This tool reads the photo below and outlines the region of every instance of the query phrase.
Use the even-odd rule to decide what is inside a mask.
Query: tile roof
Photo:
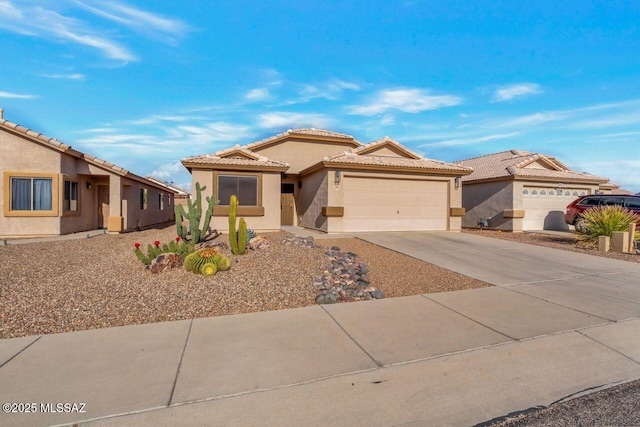
[[[228,168],[233,167],[257,169],[272,169],[285,171],[289,168],[289,164],[279,161],[270,159],[252,152],[243,147],[233,147],[228,149],[222,150],[212,154],[191,157],[180,159],[184,166],[188,168],[192,166],[215,166]],[[246,152],[250,158],[238,156],[232,156],[224,157],[235,151],[240,152]]]
[[[19,125],[3,118],[4,109],[0,108],[0,128],[10,132],[21,134],[33,142],[38,143],[46,147],[77,158],[85,160],[89,163],[110,171],[118,175],[123,176],[157,186],[160,185],[154,183],[134,174],[123,168],[89,154],[78,151],[74,149],[69,145],[63,143],[55,138],[49,137],[31,129]]]
[[[145,180],[146,179],[169,189],[176,193],[176,195],[184,196],[188,196],[190,193],[186,190],[171,183],[152,176],[145,176]]]
[[[347,142],[357,146],[363,145],[350,135],[327,130],[312,128],[300,128],[296,129],[290,129],[282,133],[250,143],[243,147],[249,149],[254,149],[285,138],[289,136],[318,137]]]
[[[422,158],[415,159],[391,156],[363,155],[359,155],[351,151],[347,151],[324,159],[323,163],[328,164],[353,165],[407,169],[432,170],[454,172],[458,172],[462,174],[467,174],[471,172],[471,169],[467,167],[444,162],[430,159]]]
[[[585,173],[573,171],[553,157],[538,153],[521,150],[510,150],[454,162],[460,165],[473,167],[474,172],[462,178],[463,182],[470,182],[490,179],[511,178],[517,178],[549,180],[561,180],[595,183],[607,182],[608,178],[601,177]],[[548,165],[549,169],[537,168],[526,168],[537,160]]]
[[[357,154],[364,153],[371,151],[377,147],[390,146],[394,147],[400,151],[411,157],[415,159],[423,158],[419,154],[415,153],[391,138],[387,136],[380,139],[361,146],[351,150],[349,150]]]

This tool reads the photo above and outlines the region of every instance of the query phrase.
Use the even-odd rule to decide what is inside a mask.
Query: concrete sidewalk
[[[520,268],[506,270],[507,279],[499,275],[500,268],[486,260],[484,270],[480,259],[510,253],[516,266],[527,266],[522,245],[504,242],[504,246],[481,236],[423,233],[421,242],[397,236],[371,236],[414,255],[439,257],[439,251],[423,247],[435,244],[457,256],[479,257],[462,268],[496,281],[499,287],[362,302],[69,333],[0,340],[0,402],[36,403],[34,413],[1,413],[0,425],[53,425],[85,421],[89,425],[389,425],[401,424],[434,425],[471,425],[537,406],[543,406],[572,395],[640,378],[640,283],[634,263],[603,263],[589,256],[565,258],[558,250],[531,251],[530,270],[548,265],[544,281],[530,281]],[[84,403],[83,412],[47,412],[58,403]],[[574,263],[586,265],[582,273]]]

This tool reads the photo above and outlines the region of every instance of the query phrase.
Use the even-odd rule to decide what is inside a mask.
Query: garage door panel
[[[579,196],[575,195],[585,193],[585,189],[569,188],[562,189],[559,195],[558,190],[552,189],[545,189],[529,187],[525,187],[523,194],[523,208],[525,211],[525,216],[523,222],[523,230],[541,230],[545,229],[556,230],[568,229],[568,227],[564,222],[564,214],[566,210],[566,206]]]
[[[343,227],[344,231],[399,231],[422,230],[446,230],[448,225],[448,182],[438,181],[386,179],[376,178],[345,177],[344,184],[344,208]]]

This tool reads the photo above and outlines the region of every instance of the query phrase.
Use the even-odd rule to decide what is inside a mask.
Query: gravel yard
[[[241,256],[234,256],[225,251],[232,261],[231,270],[207,277],[188,272],[181,268],[158,274],[151,274],[134,255],[134,243],[139,242],[144,247],[155,240],[166,243],[175,237],[174,226],[161,229],[118,235],[102,235],[91,238],[1,246],[2,273],[0,277],[0,338],[56,333],[99,328],[290,308],[314,305],[315,291],[312,279],[321,274],[328,263],[323,249],[281,245],[281,240],[289,234],[283,232],[263,234],[269,241],[270,247]],[[351,238],[316,241],[319,245],[328,246],[336,245],[358,254],[369,264],[371,284],[382,290],[390,297],[482,287],[490,285],[392,251]],[[226,235],[217,238],[227,240]]]
[[[640,254],[626,254],[618,252],[608,252],[606,253],[600,252],[596,249],[586,249],[575,246],[576,239],[575,234],[568,232],[549,234],[545,233],[527,232],[516,233],[506,232],[500,232],[493,230],[464,229],[463,232],[487,237],[504,239],[527,244],[531,244],[565,250],[597,256],[634,262],[640,262]]]

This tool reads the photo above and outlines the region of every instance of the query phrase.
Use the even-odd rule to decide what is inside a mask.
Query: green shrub
[[[579,225],[576,229],[578,237],[577,245],[581,247],[598,247],[599,236],[606,236],[611,237],[613,232],[620,231],[628,231],[629,225],[635,222],[640,221],[640,217],[632,212],[620,206],[598,206],[586,210],[582,215]]]

